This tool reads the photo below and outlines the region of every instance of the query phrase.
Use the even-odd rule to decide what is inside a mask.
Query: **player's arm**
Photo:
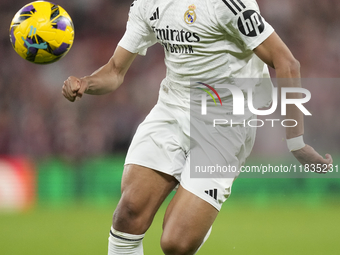
[[[276,75],[278,79],[278,87],[301,87],[300,80],[300,64],[294,57],[286,45],[282,41],[278,35],[274,32],[261,44],[256,48],[254,50],[255,54],[261,58],[265,63],[275,69]],[[297,121],[298,125],[295,127],[290,128],[286,128],[286,138],[288,139],[303,135],[304,131],[303,118],[303,114],[295,105],[289,104],[287,107],[287,119],[293,119]],[[288,93],[289,98],[301,98],[301,93]]]
[[[66,99],[72,102],[76,100],[81,98],[84,93],[89,94],[96,95],[100,95],[108,93],[118,88],[122,84],[125,75],[130,66],[138,53],[132,53],[119,46],[118,46],[115,51],[109,62],[90,75],[82,78],[78,78],[71,76],[65,81],[62,89],[62,93]]]
[[[278,35],[274,32],[261,44],[256,48],[254,50],[255,54],[271,67],[275,69],[279,87],[301,87],[300,74],[300,64],[294,57],[286,45],[282,41]],[[332,164],[332,159],[328,153],[325,159],[320,155],[309,145],[302,146],[299,149],[292,151],[294,155],[301,164]],[[286,139],[293,139],[302,136],[304,133],[304,126],[303,113],[294,105],[287,105],[287,119],[293,119],[297,121],[298,125],[294,127],[286,127]],[[289,98],[300,98],[303,96],[299,93],[289,93]]]

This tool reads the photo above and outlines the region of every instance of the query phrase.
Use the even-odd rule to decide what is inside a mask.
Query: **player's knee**
[[[178,237],[176,236],[162,235],[161,242],[161,246],[164,253],[164,254],[169,255],[191,255],[195,253],[201,243],[197,240],[190,240],[187,238]]]
[[[127,231],[132,231],[135,233],[145,233],[151,223],[150,218],[140,204],[132,199],[126,197],[121,199],[114,213],[113,218],[113,226],[119,229],[123,229]]]

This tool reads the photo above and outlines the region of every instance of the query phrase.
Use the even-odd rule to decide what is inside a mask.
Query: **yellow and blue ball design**
[[[15,51],[24,59],[37,64],[45,64],[52,63],[60,59],[66,55],[72,46],[74,39],[74,27],[71,18],[65,10],[61,6],[45,1],[36,1],[26,5],[16,13],[11,23],[9,32],[12,45]]]

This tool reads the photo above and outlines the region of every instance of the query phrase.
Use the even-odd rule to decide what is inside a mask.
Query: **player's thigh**
[[[113,217],[113,226],[116,230],[136,234],[144,233],[150,225],[156,212],[164,200],[173,189],[174,189],[178,182],[174,177],[142,166],[130,164],[125,166],[122,179],[122,194]]]
[[[174,197],[167,208],[163,224],[163,232],[161,240],[162,249],[167,254],[194,254],[201,244],[204,238],[215,219],[218,213],[217,209],[209,203],[190,192],[185,189],[180,185]]]

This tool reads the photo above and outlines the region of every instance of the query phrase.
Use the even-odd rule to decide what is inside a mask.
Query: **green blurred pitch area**
[[[340,205],[331,205],[331,203],[323,203],[316,206],[308,206],[298,202],[288,202],[268,201],[260,206],[255,201],[244,199],[235,195],[225,204],[214,225],[211,236],[198,254],[214,255],[219,254],[239,254],[284,255],[291,254],[326,255],[339,254],[340,246],[338,240],[340,235],[339,220]],[[86,254],[107,254],[107,241],[111,218],[114,207],[105,207],[86,205],[58,208],[36,208],[26,213],[0,214],[0,254],[7,255],[38,255],[43,254],[56,255],[65,254],[69,255]],[[166,206],[162,206],[145,237],[144,246],[146,255],[157,255],[162,254],[159,244],[160,240],[162,220]],[[116,205],[116,200],[111,202]]]
[[[340,179],[319,179],[311,178],[305,179],[253,178],[238,178],[234,184],[231,196],[224,205],[214,224],[211,236],[198,254],[205,255],[245,254],[264,255],[298,255],[339,254],[340,248],[339,238],[340,234]],[[120,181],[123,165],[123,156],[117,156],[90,159],[79,162],[72,162],[59,159],[47,159],[36,163],[35,204],[26,211],[0,211],[0,255],[46,255],[107,254],[107,242],[113,212],[120,194]],[[160,242],[162,219],[171,195],[163,204],[147,234],[144,241],[145,255],[161,255]],[[268,163],[268,159],[260,160],[248,160],[250,165],[261,161]],[[338,157],[334,158],[334,162],[339,162]],[[284,162],[281,158],[275,162]]]

